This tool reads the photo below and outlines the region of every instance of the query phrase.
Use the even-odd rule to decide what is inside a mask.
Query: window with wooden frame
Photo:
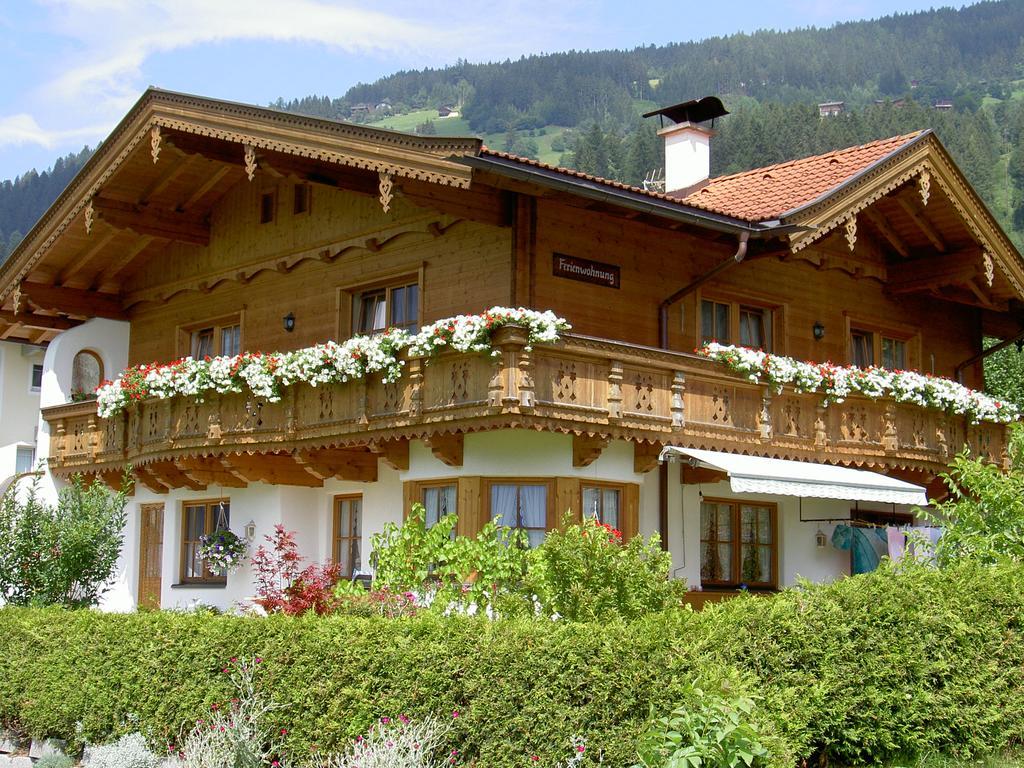
[[[702,586],[733,588],[744,586],[750,588],[773,589],[777,584],[777,507],[772,504],[704,498],[701,504],[700,544],[701,550],[700,570]]]
[[[332,559],[340,568],[342,577],[351,578],[361,570],[362,500],[361,494],[338,495],[334,499],[332,544]]]
[[[904,370],[916,366],[919,356],[920,334],[911,329],[889,328],[848,319],[848,352],[850,364],[863,368],[874,366],[894,370]]]
[[[272,223],[275,219],[276,215],[277,201],[277,195],[276,190],[273,190],[261,193],[259,200],[259,224],[265,224]]]
[[[220,529],[228,529],[230,516],[230,501],[222,499],[216,500],[184,501],[182,505],[181,583],[226,584],[226,576],[213,574],[198,554],[202,545],[201,537],[209,535]]]
[[[445,515],[458,515],[458,486],[456,481],[442,482],[420,483],[418,489],[420,503],[425,507],[425,525],[429,528],[437,524]]]
[[[242,322],[240,313],[179,328],[179,355],[188,355],[198,360],[218,356],[234,356],[241,353]]]
[[[621,484],[587,481],[581,481],[581,509],[583,517],[592,518],[603,524],[608,525],[615,529],[622,530],[625,495],[625,487]]]
[[[753,301],[721,299],[714,297],[700,297],[698,319],[699,324],[698,335],[702,344],[714,341],[723,344],[733,344],[768,351],[774,351],[775,325],[779,308]]]
[[[353,330],[356,335],[371,335],[383,332],[389,328],[400,328],[415,333],[419,327],[419,283],[415,281],[404,282],[375,288],[355,294],[353,301]]]
[[[311,185],[303,183],[298,183],[293,188],[293,215],[301,215],[309,212],[311,204]]]
[[[554,479],[495,478],[486,481],[485,496],[488,512],[488,520],[500,516],[499,524],[503,527],[517,529],[525,531],[530,548],[535,548],[542,543],[548,530],[552,527],[554,505]]]

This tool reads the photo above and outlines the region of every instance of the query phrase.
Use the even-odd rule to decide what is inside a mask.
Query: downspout
[[[955,368],[955,378],[957,382],[962,384],[963,370],[970,366],[1011,345],[1024,341],[1024,331],[1016,336],[1001,342],[969,358],[958,364]]]
[[[732,265],[742,262],[747,254],[749,231],[740,232],[737,250],[731,258],[724,260],[711,269],[665,299],[659,306],[659,346],[664,349],[668,349],[668,311],[670,307],[691,293],[703,284]]]

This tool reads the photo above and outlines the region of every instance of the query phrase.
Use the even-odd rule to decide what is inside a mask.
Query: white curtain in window
[[[547,485],[524,485],[519,488],[519,508],[521,527],[528,529],[529,542],[531,547],[539,546],[543,541],[546,534],[547,514]]]
[[[424,488],[423,501],[426,512],[426,524],[428,528],[438,523],[441,518],[447,515],[456,513],[456,485]]]
[[[583,496],[582,500],[583,508],[583,516],[600,520],[601,504],[601,489],[597,487],[585,487],[583,490]]]
[[[619,511],[620,501],[620,492],[616,489],[603,489],[602,494],[603,499],[602,510],[602,522],[611,526],[616,529],[619,529],[620,515]]]
[[[500,516],[499,525],[512,528],[517,527],[517,513],[518,485],[494,484],[491,488],[490,511],[492,519]]]

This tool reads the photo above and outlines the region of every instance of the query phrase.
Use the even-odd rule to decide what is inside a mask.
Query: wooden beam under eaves
[[[61,287],[28,282],[23,282],[20,287],[22,297],[40,309],[56,311],[71,315],[90,317],[101,317],[110,319],[125,320],[126,316],[121,304],[120,297],[116,295],[74,288]]]
[[[208,222],[191,215],[175,211],[154,209],[150,207],[99,197],[92,200],[96,216],[111,226],[120,229],[128,229],[142,235],[149,235],[175,241],[203,246],[208,246],[210,238],[210,227]]]
[[[80,325],[82,321],[58,317],[21,312],[16,313],[0,309],[0,322],[20,325],[26,328],[45,330],[53,330],[64,331]]]
[[[980,250],[975,249],[953,252],[940,256],[920,258],[888,266],[888,279],[885,287],[888,292],[895,294],[932,290],[938,287],[957,284],[966,285],[966,281],[978,274],[982,270]]]
[[[915,224],[925,235],[937,250],[944,253],[948,250],[946,244],[941,236],[935,228],[918,210],[915,203],[910,201],[905,195],[897,195],[895,198],[899,205]]]
[[[904,258],[909,258],[909,249],[904,241],[895,231],[878,211],[871,207],[867,207],[863,212],[868,221],[878,230],[900,256]]]

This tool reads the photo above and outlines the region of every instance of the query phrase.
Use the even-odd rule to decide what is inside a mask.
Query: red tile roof
[[[713,179],[704,187],[687,195],[675,198],[688,205],[748,221],[765,221],[775,219],[822,196],[903,147],[923,133],[919,131],[857,146]]]
[[[840,150],[712,179],[702,188],[685,196],[648,191],[643,188],[483,147],[480,155],[491,156],[593,182],[614,188],[700,209],[748,222],[767,221],[779,218],[783,214],[808,203],[835,188],[896,151],[923,133],[919,131]]]

